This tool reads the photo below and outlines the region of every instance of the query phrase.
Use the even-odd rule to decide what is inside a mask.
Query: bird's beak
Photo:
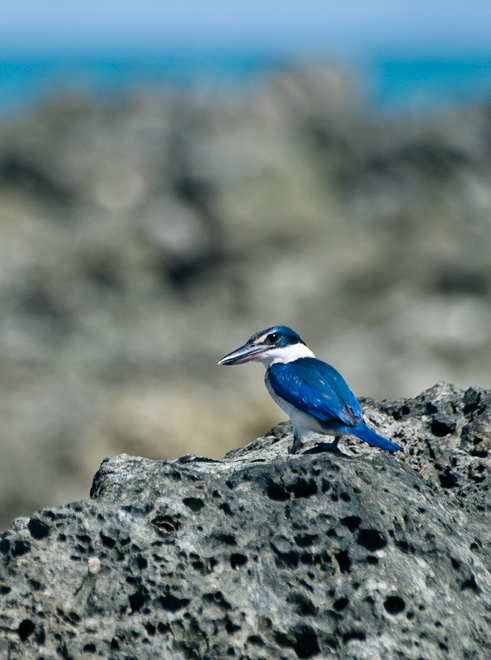
[[[218,365],[234,365],[243,364],[258,359],[269,350],[265,347],[246,343],[246,344],[222,358],[218,363]]]

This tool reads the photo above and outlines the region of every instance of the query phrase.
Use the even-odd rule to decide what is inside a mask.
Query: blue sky
[[[0,50],[7,52],[33,53],[42,51],[141,50],[164,50],[182,48],[226,50],[255,49],[268,52],[313,53],[320,52],[362,55],[366,52],[383,51],[439,53],[451,49],[455,52],[472,53],[491,51],[491,0],[344,0],[250,0],[241,3],[228,0],[36,0],[0,0]]]

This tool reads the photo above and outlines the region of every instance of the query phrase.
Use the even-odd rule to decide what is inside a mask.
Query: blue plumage
[[[393,452],[400,450],[398,445],[377,434],[365,425],[360,404],[340,373],[330,365],[315,358],[307,357],[284,363],[278,362],[271,364],[266,373],[267,385],[280,407],[288,408],[281,403],[285,402],[315,421],[324,432],[337,436],[347,433],[354,435],[371,445]],[[296,437],[301,438],[302,431],[317,430],[308,420],[294,414],[292,418]]]
[[[274,363],[268,368],[267,375],[271,386],[277,396],[291,404],[301,411],[315,418],[326,428],[334,429],[340,426],[347,426],[354,427],[363,417],[362,411],[358,401],[340,374],[331,366],[326,363],[314,358],[307,357],[286,363]]]
[[[345,433],[353,435],[373,446],[392,452],[400,450],[399,446],[377,434],[365,425],[360,404],[342,376],[330,365],[317,359],[295,332],[285,326],[274,326],[253,335],[246,344],[223,358],[218,364],[240,364],[257,359],[265,363],[267,370],[265,379],[267,388],[273,399],[290,417],[294,431],[294,442],[291,452],[295,453],[300,446],[304,436],[311,432],[336,436],[332,444],[320,443],[324,449],[335,449],[340,438]]]

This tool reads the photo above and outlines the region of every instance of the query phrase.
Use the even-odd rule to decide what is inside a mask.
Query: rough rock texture
[[[173,461],[154,461],[122,455],[106,459],[95,476],[90,499],[55,509],[47,509],[29,519],[19,519],[0,538],[0,657],[11,660],[98,657],[113,659],[286,659],[333,657],[342,659],[487,660],[491,653],[491,548],[489,488],[491,481],[488,456],[491,440],[491,392],[472,389],[465,392],[441,383],[414,399],[388,403],[363,402],[367,420],[403,446],[405,451],[392,456],[351,440],[342,441],[344,453],[309,454],[315,443],[311,441],[301,455],[286,455],[292,439],[289,423],[280,425],[266,436],[218,461],[188,455]]]

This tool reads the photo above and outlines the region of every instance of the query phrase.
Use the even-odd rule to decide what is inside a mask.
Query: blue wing
[[[354,428],[363,418],[362,410],[355,396],[341,375],[330,365],[314,358],[306,357],[287,363],[274,363],[269,369],[269,381],[273,390],[277,395],[303,412],[310,415],[326,426],[346,425]]]

